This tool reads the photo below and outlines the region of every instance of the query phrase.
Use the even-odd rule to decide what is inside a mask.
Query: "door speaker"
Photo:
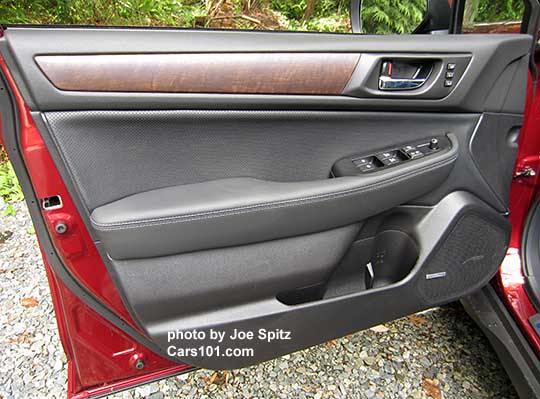
[[[477,213],[468,212],[461,217],[447,237],[428,261],[427,265],[423,269],[418,282],[418,290],[423,299],[430,303],[441,303],[456,299],[486,284],[494,275],[506,253],[509,235],[509,229],[504,228],[506,223],[495,224],[492,218],[486,218]]]

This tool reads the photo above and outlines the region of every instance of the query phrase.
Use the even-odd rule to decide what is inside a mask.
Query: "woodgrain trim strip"
[[[55,87],[61,90],[74,91],[199,93],[265,94],[340,95],[351,76],[360,56],[352,53],[176,53],[172,54],[122,54],[100,55],[48,55],[36,56],[35,60],[42,71]]]

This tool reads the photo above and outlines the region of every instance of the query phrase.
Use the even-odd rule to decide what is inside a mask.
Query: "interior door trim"
[[[340,95],[347,84],[361,55],[353,53],[194,53],[169,53],[165,54],[40,55],[35,57],[35,61],[47,77],[56,88],[67,91],[199,93],[256,94],[283,94]]]

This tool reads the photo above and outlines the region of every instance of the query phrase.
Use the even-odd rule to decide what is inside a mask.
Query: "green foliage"
[[[305,12],[308,5],[306,0],[271,0],[268,5],[272,11],[280,13],[288,30],[316,31],[325,32],[346,32],[350,31],[349,22],[349,0],[320,0],[314,1],[314,8],[312,13],[306,18]]]
[[[0,197],[6,202],[11,202],[20,201],[24,199],[22,191],[12,166],[10,162],[7,161],[0,163]],[[5,215],[15,215],[15,210],[9,203],[3,213]]]
[[[10,162],[0,163],[0,196],[6,201],[19,201],[25,198],[24,197],[16,175]]]
[[[302,19],[306,5],[306,1],[304,0],[292,1],[294,0],[272,0],[271,4],[271,8],[279,12],[287,18],[287,20],[294,20],[299,21]]]
[[[490,22],[513,21],[517,21],[521,20],[524,12],[524,5],[523,0],[497,0],[499,1],[481,2],[478,7],[475,22]]]
[[[184,27],[209,26],[209,5],[218,5],[235,11],[237,15],[234,24],[211,25],[215,27],[260,29],[268,29],[264,24],[252,25],[237,17],[242,14],[248,0],[224,0],[219,3],[214,0],[0,0],[0,23],[9,24],[23,23],[38,24],[84,25],[139,26],[161,26]],[[251,4],[261,11],[253,17],[259,18],[261,12],[278,22],[279,29],[342,32],[350,31],[349,16],[349,0],[252,0]],[[418,25],[424,16],[427,0],[363,0],[363,32],[371,34],[411,33]],[[466,7],[465,25],[470,25],[476,22],[491,22],[519,20],[523,14],[523,0],[467,0]]]
[[[309,20],[305,23],[306,30],[310,31],[327,32],[336,32],[345,33],[350,31],[349,23],[348,19],[348,15],[343,16],[337,15],[332,15],[327,17],[316,17]]]
[[[425,15],[426,7],[426,0],[365,0],[362,4],[362,17],[363,33],[372,34],[389,34],[396,33],[400,34],[411,33],[420,23]]]
[[[192,26],[196,17],[204,14],[204,2],[195,0],[62,0],[3,0],[0,4],[0,23],[22,23],[76,25],[144,26]]]
[[[16,209],[10,204],[8,204],[2,213],[3,216],[15,216],[16,214]]]
[[[465,4],[465,8],[463,25],[466,27],[470,27],[477,23],[484,23],[510,21],[519,21],[522,19],[524,12],[524,5],[523,0],[497,0],[488,2],[479,0],[468,0]]]
[[[204,0],[1,0],[0,5],[0,24],[34,24],[120,26],[153,26],[194,27],[206,19],[208,11]],[[257,7],[273,14],[275,18],[283,22],[283,29],[296,30],[349,31],[348,0],[316,0],[313,13],[304,22],[304,14],[306,7],[306,0],[258,0]],[[241,15],[245,0],[229,0],[235,10]],[[247,28],[241,25],[246,21],[238,20],[238,28]],[[262,28],[256,26],[250,28]]]
[[[302,20],[307,4],[306,0],[271,0],[270,7],[274,10],[279,12],[290,20],[295,20],[299,21]],[[319,0],[315,2],[315,6],[313,16],[317,18],[325,18],[338,15],[348,15],[349,0]]]

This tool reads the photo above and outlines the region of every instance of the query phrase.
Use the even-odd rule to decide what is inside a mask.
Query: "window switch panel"
[[[338,177],[345,176],[352,176],[378,172],[382,172],[390,168],[398,167],[403,164],[410,164],[438,152],[447,150],[452,145],[446,136],[432,136],[415,142],[402,144],[398,147],[380,150],[371,154],[360,154],[356,156],[343,158],[336,162],[332,168],[332,176]]]

